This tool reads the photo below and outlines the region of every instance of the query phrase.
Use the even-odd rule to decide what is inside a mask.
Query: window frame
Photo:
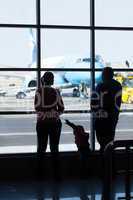
[[[71,72],[77,71],[81,71],[90,72],[91,74],[91,91],[95,91],[95,73],[96,71],[100,71],[103,69],[95,69],[95,54],[96,56],[95,47],[95,33],[97,30],[101,30],[105,31],[109,30],[116,31],[133,31],[133,27],[113,27],[107,26],[109,27],[101,26],[95,26],[95,0],[89,0],[90,2],[90,26],[84,26],[64,25],[57,25],[41,24],[41,0],[36,0],[36,24],[0,24],[0,28],[29,28],[34,28],[36,31],[37,57],[36,55],[37,60],[37,68],[0,68],[0,72],[3,71],[29,71],[33,72],[33,71],[37,73],[37,84],[38,88],[40,86],[41,72],[44,71],[51,71],[51,69],[49,68],[41,68],[41,30],[44,29],[54,29],[65,30],[63,29],[70,30],[88,30],[90,33],[90,48],[90,55],[87,56],[89,56],[91,61],[90,64],[91,65],[90,69],[82,68],[74,69],[76,68],[67,69],[69,68],[52,68],[52,71],[73,71]],[[91,129],[90,141],[92,150],[95,151],[95,140],[94,123],[94,119],[93,114],[90,109],[85,111],[85,113],[91,113],[91,125],[90,129]],[[16,114],[14,115],[25,114],[32,114],[36,112],[34,111],[0,111],[0,115],[9,115]],[[117,72],[117,71],[122,72],[129,72],[133,70],[133,69],[129,68],[130,69],[119,68],[115,68],[114,71]],[[65,111],[65,113],[79,113],[82,111],[78,110],[68,110],[70,111]],[[121,112],[129,112],[129,110],[124,110]],[[130,112],[133,112],[133,109],[131,109]]]

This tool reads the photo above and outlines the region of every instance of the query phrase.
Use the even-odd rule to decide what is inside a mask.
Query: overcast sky
[[[85,55],[90,53],[90,35],[89,31],[75,30],[56,30],[42,30],[42,57],[58,56],[71,55]],[[90,20],[89,11],[89,0],[42,0],[42,18],[41,20],[43,24],[54,24],[77,25],[89,25]],[[0,65],[6,65],[20,67],[27,67],[31,60],[31,54],[32,56],[31,47],[31,40],[30,33],[29,29],[6,29],[0,28]],[[127,59],[133,63],[133,32],[115,31],[96,31],[96,54],[100,54],[104,59],[105,61],[110,62],[122,63]],[[96,8],[96,25],[101,26],[133,26],[133,14],[132,10],[133,6],[133,0],[95,0]],[[35,0],[0,0],[0,23],[35,23],[36,19],[35,12]]]

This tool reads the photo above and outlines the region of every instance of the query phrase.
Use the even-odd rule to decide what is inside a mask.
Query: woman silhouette
[[[50,147],[51,153],[55,155],[58,154],[59,148],[58,150],[60,136],[61,132],[62,122],[61,124],[60,116],[63,112],[64,110],[64,106],[62,98],[61,98],[59,90],[56,89],[52,87],[52,86],[54,82],[54,76],[52,72],[45,72],[41,79],[41,87],[37,89],[34,102],[36,113],[37,111],[37,122],[36,126],[37,136],[37,152],[40,154],[45,153],[46,151],[48,141],[48,137],[49,137]]]

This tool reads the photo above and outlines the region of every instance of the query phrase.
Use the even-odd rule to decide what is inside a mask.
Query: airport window
[[[32,36],[31,29],[29,28],[7,28],[9,27],[2,28],[1,26],[0,31],[0,46],[1,56],[0,60],[1,60],[0,68],[26,68],[27,66],[29,67],[32,61],[32,56],[35,56],[34,53],[35,52],[31,53],[33,48],[34,48],[33,45],[34,41],[32,41]],[[7,57],[8,55],[8,59]],[[33,30],[34,32],[34,29]],[[35,34],[34,35],[35,37]]]
[[[0,5],[0,23],[3,24],[35,24],[36,22],[36,15],[35,11],[36,7],[36,0],[28,0],[28,3],[27,0],[20,1],[12,0],[1,0]]]
[[[41,0],[41,24],[58,25],[68,25],[89,26],[90,24],[90,0],[83,0],[85,1],[80,0],[76,1],[78,0],[60,0],[52,2],[54,1],[52,0]],[[84,15],[82,14],[83,12],[84,14]],[[54,16],[53,14],[54,12]],[[82,17],[79,17],[80,16]]]
[[[46,60],[46,62],[43,59],[41,60],[47,65],[46,67],[55,67],[54,65],[56,64],[57,66],[58,63],[58,68],[75,68],[74,64],[76,60],[77,59],[81,57],[82,58],[89,56],[88,53],[88,49],[90,49],[90,34],[89,30],[73,30],[47,29],[49,30],[42,29],[41,36],[41,46],[42,58],[47,58],[51,58],[51,57],[55,58],[55,60],[53,60],[53,66],[52,65],[52,58],[51,61],[51,66],[50,66],[50,61],[47,59]],[[82,65],[77,66],[77,68],[82,68],[85,66],[81,64]],[[42,63],[43,67],[45,68],[44,64]],[[56,63],[56,57],[57,59],[57,63]],[[49,61],[49,63],[46,63],[48,61]]]
[[[133,25],[133,20],[132,4],[132,0],[116,0],[118,1],[112,0],[108,1],[104,0],[96,0],[95,3],[95,20],[96,26],[117,27],[132,27]]]
[[[36,115],[34,109],[34,97],[36,88],[40,83],[40,79],[44,72],[48,70],[54,72],[55,80],[54,86],[59,89],[65,104],[65,112],[61,117],[63,125],[60,143],[60,151],[69,151],[76,150],[74,139],[71,128],[64,124],[64,119],[69,119],[73,122],[84,126],[86,131],[90,131],[90,142],[93,150],[97,150],[99,147],[94,134],[93,120],[90,108],[90,96],[98,82],[101,80],[101,74],[104,66],[111,66],[115,72],[115,79],[121,83],[123,88],[121,111],[115,137],[119,139],[127,137],[131,139],[131,135],[133,128],[132,124],[133,86],[133,76],[132,37],[133,33],[132,0],[122,0],[114,1],[110,0],[107,5],[106,0],[83,0],[67,0],[69,1],[61,0],[56,1],[50,0],[25,0],[18,2],[18,0],[4,0],[0,2],[0,116],[0,153],[19,152],[36,152]]]
[[[126,61],[127,59],[131,68],[133,68],[133,61],[132,56],[133,46],[132,35],[132,31],[120,31],[114,30],[116,31],[110,30],[96,30],[95,36],[96,52],[100,53],[101,56],[101,53],[103,57],[105,62],[108,63],[110,62],[111,67],[116,68],[128,68]],[[109,38],[111,39],[108,39]]]

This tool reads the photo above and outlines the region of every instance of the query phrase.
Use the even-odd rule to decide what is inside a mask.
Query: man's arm
[[[122,88],[121,84],[119,84],[119,88],[117,93],[116,96],[116,100],[115,100],[117,108],[118,108],[119,111],[120,109],[120,108],[122,101]]]

